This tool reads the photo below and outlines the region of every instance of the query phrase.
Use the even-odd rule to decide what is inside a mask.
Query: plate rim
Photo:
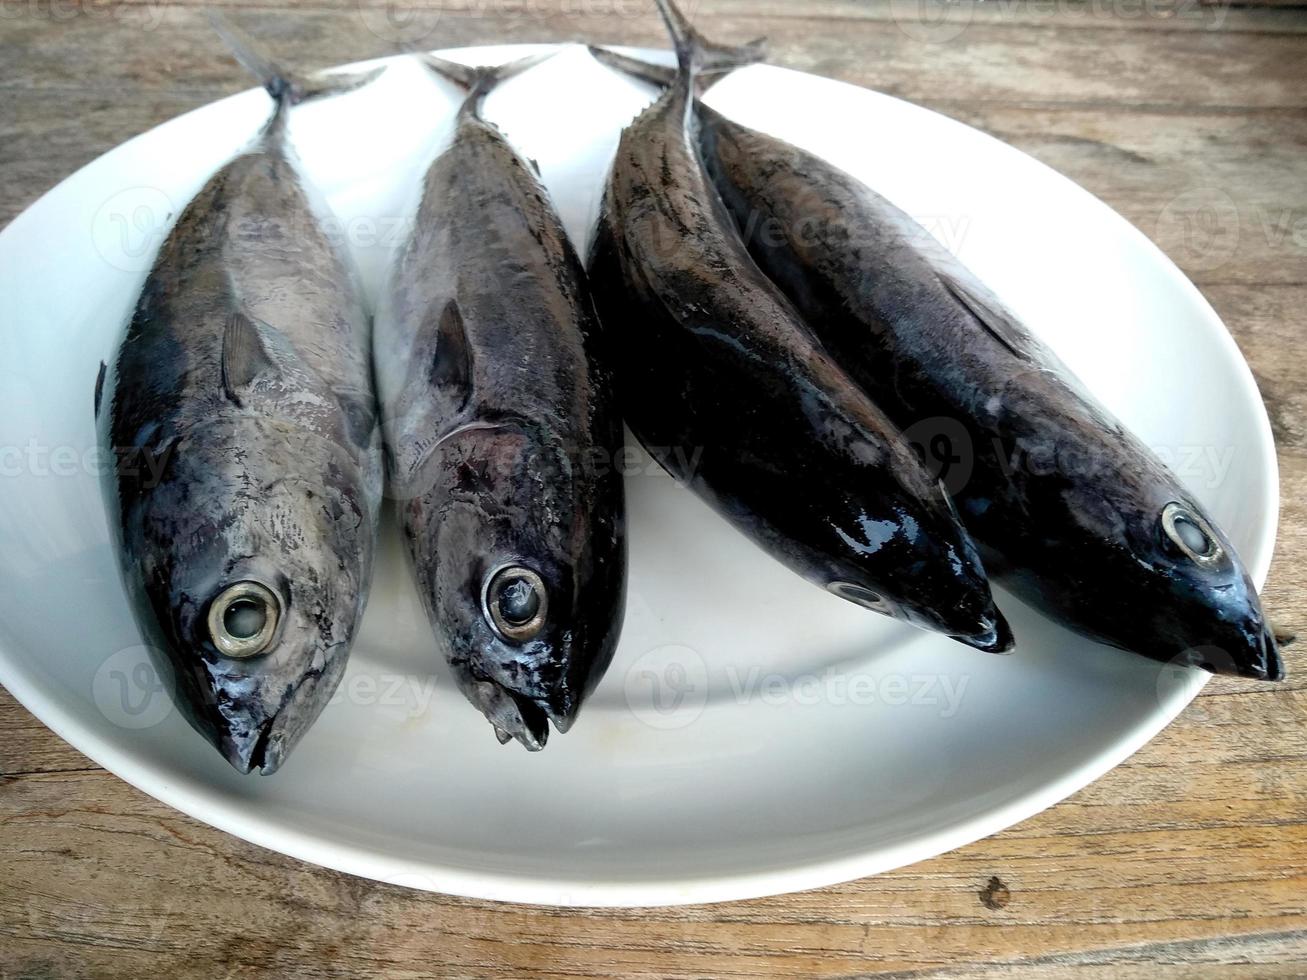
[[[650,908],[742,900],[823,887],[875,875],[954,850],[1021,822],[1069,797],[1122,763],[1168,726],[1205,686],[1211,675],[1194,671],[1153,712],[1093,758],[1032,791],[955,820],[929,834],[905,842],[767,870],[676,879],[574,879],[474,869],[453,864],[399,859],[379,849],[340,841],[264,818],[248,818],[238,811],[236,803],[167,779],[126,751],[103,741],[40,687],[5,650],[0,650],[0,682],[25,709],[92,762],[158,801],[216,829],[301,861],[388,883],[474,899],[581,908]],[[1236,366],[1240,395],[1257,405],[1254,450],[1267,466],[1266,494],[1257,503],[1262,522],[1261,532],[1243,557],[1259,591],[1265,585],[1279,524],[1279,464],[1269,417],[1251,368],[1228,329],[1199,289],[1151,239],[1099,197],[1031,155],[983,131],[924,106],[851,83],[769,64],[759,67],[812,79],[931,115],[935,123],[966,131],[967,138],[981,137],[1037,167],[1064,192],[1090,200],[1143,249],[1170,284],[1187,295],[1222,354]],[[0,243],[19,234],[64,186],[107,157],[173,123],[227,101],[250,97],[253,87],[177,115],[119,144],[85,164],[27,205],[0,233]],[[524,49],[569,48],[575,44],[523,43],[432,49],[456,60],[471,53],[490,62],[505,62]],[[333,66],[333,70],[353,70],[400,61],[406,55],[394,55]],[[621,50],[666,59],[666,50],[617,46]]]

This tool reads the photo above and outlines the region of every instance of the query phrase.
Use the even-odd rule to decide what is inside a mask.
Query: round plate
[[[993,833],[1058,801],[1128,757],[1170,721],[1200,689],[1206,675],[1096,646],[1061,630],[1001,593],[1020,645],[1013,657],[993,657],[873,615],[805,583],[772,561],[633,449],[627,459],[631,557],[630,601],[620,652],[574,729],[537,755],[497,741],[445,672],[388,524],[368,612],[341,691],[277,775],[240,777],[179,717],[149,666],[115,571],[98,478],[91,402],[99,361],[110,357],[169,219],[257,129],[270,109],[262,91],[249,91],[188,114],[126,143],[65,180],[0,234],[0,294],[6,298],[6,346],[0,388],[0,682],[52,729],[98,763],[157,798],[219,828],[295,857],[372,878],[476,897],[567,905],[653,905],[734,899],[817,886],[902,866]],[[966,126],[890,97],[812,76],[761,65],[732,75],[707,100],[728,114],[825,155],[909,210],[1017,310],[1115,413],[1168,459],[1224,526],[1260,584],[1268,568],[1277,517],[1277,472],[1269,425],[1249,370],[1211,307],[1147,239],[1099,201],[1033,159]],[[329,199],[373,291],[405,229],[418,176],[448,133],[457,94],[405,60],[362,91],[295,110],[291,132],[307,169]],[[599,67],[582,48],[571,48],[491,95],[486,112],[537,163],[575,240],[586,247],[619,130],[650,100],[652,90]],[[503,62],[530,49],[500,46],[447,53],[467,63]]]

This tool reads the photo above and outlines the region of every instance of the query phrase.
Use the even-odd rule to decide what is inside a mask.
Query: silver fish
[[[376,75],[296,78],[272,65],[223,23],[217,25],[244,63],[255,71],[276,103],[270,121],[243,151],[214,175],[182,212],[160,250],[116,355],[97,380],[96,409],[103,441],[119,460],[105,487],[110,523],[118,535],[123,579],[141,627],[175,680],[175,700],[192,725],[240,772],[274,773],[328,702],[341,676],[367,599],[382,487],[380,436],[371,377],[369,324],[350,257],[323,229],[328,210],[301,173],[286,137],[287,114],[300,101],[354,89]]]
[[[623,436],[584,271],[535,171],[481,115],[482,100],[495,85],[542,60],[536,57],[497,68],[473,69],[426,55],[426,67],[468,90],[451,142],[426,172],[413,232],[399,257],[376,320],[375,351],[391,486],[420,594],[437,640],[464,694],[489,718],[501,743],[513,738],[532,751],[544,747],[552,724],[564,733],[613,657],[622,621],[626,568],[624,495],[616,460]]]

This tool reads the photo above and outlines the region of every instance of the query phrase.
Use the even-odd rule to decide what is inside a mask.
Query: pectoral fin
[[[271,356],[259,329],[244,313],[236,312],[228,318],[224,332],[221,360],[222,381],[227,397],[238,405],[244,404],[252,389],[260,379],[270,379],[280,375],[280,369]]]
[[[450,299],[438,315],[434,356],[431,365],[430,380],[451,418],[461,413],[471,399],[473,384],[473,355],[461,312],[456,301]]]
[[[991,336],[1015,356],[1026,361],[1037,361],[1036,353],[1027,332],[992,294],[942,270],[936,269],[943,285],[972,315]]]

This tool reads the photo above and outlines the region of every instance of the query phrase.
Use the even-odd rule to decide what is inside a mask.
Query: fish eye
[[[827,585],[827,590],[837,596],[868,609],[888,615],[893,615],[892,606],[883,596],[862,586],[852,583],[835,581]]]
[[[1203,518],[1176,502],[1171,502],[1163,509],[1161,521],[1163,531],[1173,544],[1185,555],[1198,564],[1207,565],[1217,562],[1225,553],[1211,528]]]
[[[546,620],[548,598],[543,580],[536,572],[526,567],[513,565],[500,568],[488,577],[483,594],[483,609],[496,632],[504,639],[515,642],[524,642],[533,638],[542,630]]]
[[[259,583],[246,581],[227,586],[211,603],[207,619],[209,636],[217,650],[225,656],[235,658],[249,658],[265,652],[273,639],[280,616],[280,603],[275,593]]]

